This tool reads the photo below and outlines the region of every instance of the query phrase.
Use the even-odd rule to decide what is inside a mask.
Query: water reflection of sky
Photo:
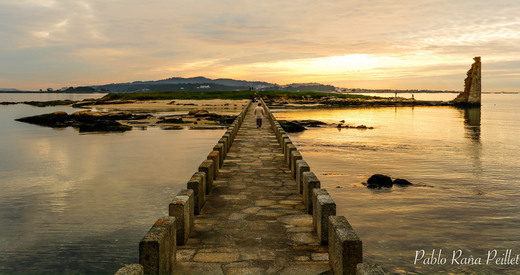
[[[38,108],[25,105],[0,106],[0,191],[0,273],[113,273],[124,263],[136,263],[138,252],[137,245],[140,239],[159,216],[167,214],[167,205],[177,191],[185,187],[186,182],[225,130],[187,130],[167,131],[151,127],[144,131],[134,131],[119,133],[80,135],[72,128],[58,130],[17,122],[13,119],[23,116],[60,110],[71,112],[75,110],[67,107]]]
[[[518,136],[520,128],[520,117],[511,111],[514,102],[520,103],[517,95],[508,95],[506,99],[500,95],[485,95],[481,113],[474,109],[465,110],[448,107],[399,107],[310,110],[277,110],[275,116],[279,119],[297,120],[315,119],[330,123],[337,123],[342,119],[347,124],[373,126],[373,130],[323,128],[306,130],[302,133],[289,134],[291,138],[338,205],[338,214],[346,216],[363,240],[366,260],[383,265],[388,271],[399,272],[437,273],[456,272],[483,273],[518,273],[518,266],[461,266],[453,265],[435,266],[413,265],[415,250],[424,249],[430,254],[432,249],[442,249],[451,256],[452,249],[462,249],[466,255],[484,256],[488,249],[515,249],[520,244],[518,224],[520,220],[520,197],[517,193],[520,174],[517,169],[520,159],[516,152],[520,147]],[[395,187],[389,190],[368,190],[361,183],[377,172],[397,178],[406,178],[418,186],[405,188]]]

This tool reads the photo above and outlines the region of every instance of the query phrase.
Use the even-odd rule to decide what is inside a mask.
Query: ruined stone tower
[[[467,105],[476,106],[474,105],[480,106],[481,102],[481,57],[475,57],[474,60],[475,61],[472,65],[470,69],[467,73],[467,76],[465,80],[465,86],[464,91],[457,96],[452,102],[456,104]]]

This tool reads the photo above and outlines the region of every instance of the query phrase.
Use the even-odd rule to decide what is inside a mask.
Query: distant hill
[[[232,91],[247,90],[252,88],[257,91],[270,90],[293,91],[334,91],[335,87],[331,85],[326,85],[315,83],[280,85],[259,81],[251,81],[228,79],[221,78],[217,79],[211,79],[199,76],[199,77],[188,78],[174,77],[166,79],[154,81],[136,81],[128,83],[117,83],[102,85],[92,86],[95,90],[106,92],[117,92],[121,93],[132,92],[146,92],[169,91]]]

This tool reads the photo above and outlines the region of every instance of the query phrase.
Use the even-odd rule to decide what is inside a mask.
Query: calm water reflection
[[[0,106],[0,273],[113,273],[124,263],[138,263],[138,241],[160,215],[167,215],[167,205],[177,191],[185,187],[186,182],[225,130],[192,130],[166,131],[150,127],[145,131],[134,130],[123,134],[97,134],[81,135],[72,128],[57,130],[16,122],[13,118],[62,110],[70,113],[75,110],[66,107],[50,108],[38,108],[25,105]]]
[[[363,240],[366,260],[380,264],[389,272],[439,273],[458,272],[481,273],[520,273],[520,265],[463,265],[451,264],[452,251],[461,249],[465,257],[485,257],[488,250],[497,249],[501,254],[507,249],[513,249],[513,255],[520,254],[520,196],[517,191],[520,186],[520,157],[517,153],[520,148],[520,115],[515,110],[520,104],[520,95],[485,95],[482,109],[459,109],[448,107],[385,108],[317,110],[282,110],[275,114],[278,119],[316,119],[335,124],[343,119],[349,124],[373,126],[374,130],[341,129],[329,128],[311,129],[299,134],[291,134],[291,138],[322,182],[322,186],[328,189],[338,206],[338,214],[345,215]],[[396,178],[405,178],[419,186],[405,188],[395,187],[388,190],[370,190],[360,184],[376,173],[386,174]],[[446,265],[434,265],[414,264],[415,251],[423,249],[430,255],[433,249],[443,249],[443,257],[449,258]]]
[[[427,273],[520,273],[519,266],[477,265],[470,266],[413,264],[416,250],[443,249],[444,257],[451,257],[452,250],[461,249],[466,256],[481,257],[490,249],[513,249],[513,254],[520,254],[520,206],[519,183],[520,115],[517,111],[520,101],[520,95],[485,95],[482,110],[441,107],[344,109],[328,110],[282,110],[275,115],[282,119],[317,119],[332,123],[345,119],[349,124],[373,126],[373,130],[323,128],[310,130],[290,136],[338,205],[338,214],[346,216],[363,240],[366,260],[382,265],[387,271]],[[224,131],[165,131],[153,128],[143,131],[134,130],[123,134],[101,134],[81,135],[71,128],[57,130],[16,122],[15,118],[61,110],[71,113],[73,109],[64,107],[40,108],[23,105],[8,105],[0,108],[0,273],[114,273],[122,263],[137,263],[138,242],[156,218],[167,213],[166,204],[185,183]],[[376,172],[410,180],[419,186],[386,190],[368,190],[361,183]],[[51,98],[29,99],[0,101],[51,100]]]

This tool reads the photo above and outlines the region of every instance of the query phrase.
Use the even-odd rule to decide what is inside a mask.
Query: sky
[[[0,88],[15,88],[28,90],[163,79],[173,77],[191,77],[198,76],[265,81],[281,84],[308,82],[316,82],[348,88],[393,89],[463,90],[463,82],[475,56],[482,56],[482,91],[520,91],[520,1],[516,0],[293,0],[146,0],[0,0]]]

